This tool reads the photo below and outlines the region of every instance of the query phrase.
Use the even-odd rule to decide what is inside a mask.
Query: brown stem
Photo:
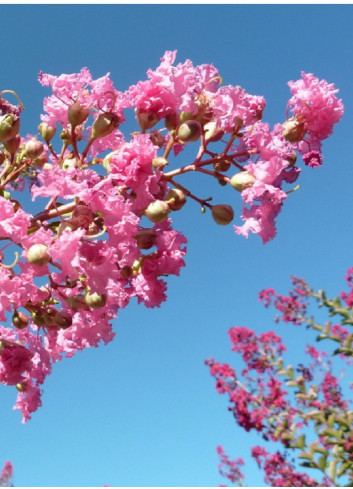
[[[57,161],[58,161],[58,157],[53,148],[52,144],[50,144],[52,143],[48,144],[48,148],[49,150],[56,160]]]
[[[241,126],[236,125],[233,130],[232,134],[223,152],[222,151],[222,156],[225,156],[230,148],[232,144],[236,138],[237,136],[237,132],[239,131],[240,127]]]
[[[42,222],[47,220],[73,211],[76,205],[76,202],[72,202],[70,203],[69,203],[53,209],[43,211],[35,215],[31,220],[34,224],[38,221]]]
[[[168,182],[172,184],[174,186],[182,191],[189,197],[200,203],[201,206],[205,206],[211,208],[213,207],[207,202],[212,199],[211,198],[205,199],[201,199],[197,197],[188,190],[188,189],[181,185],[177,182],[172,179],[169,179]]]
[[[162,156],[166,159],[167,159],[173,146],[175,142],[174,136],[173,135],[167,144],[164,155]]]
[[[93,138],[91,138],[88,142],[82,154],[81,162],[84,163],[84,161],[87,155],[91,145],[92,145],[95,139]]]
[[[230,179],[226,176],[218,172],[214,171],[212,171],[197,167],[195,170],[209,175],[212,176],[218,180],[222,180],[227,183],[229,183]]]
[[[0,186],[1,191],[10,181],[11,181],[17,178],[17,177],[23,169],[25,169],[27,165],[27,163],[25,163],[25,164],[21,166],[16,170],[14,171],[9,175],[8,176]]]
[[[78,161],[79,160],[80,160],[79,152],[78,152],[76,136],[75,128],[73,126],[71,129],[71,136],[73,151],[74,155]]]

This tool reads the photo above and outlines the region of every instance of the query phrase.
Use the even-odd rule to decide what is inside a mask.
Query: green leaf
[[[304,459],[312,460],[313,459],[313,455],[308,452],[303,451],[299,454],[299,458]]]
[[[328,454],[324,455],[324,454],[320,456],[318,460],[318,464],[319,468],[323,471],[326,469],[327,455]]]
[[[299,448],[304,449],[306,445],[305,434],[301,434],[303,435],[300,435],[297,439],[296,443],[298,447]]]
[[[331,460],[329,464],[329,468],[328,469],[330,478],[331,478],[333,482],[335,482],[336,476],[336,469],[337,461],[335,460]]]

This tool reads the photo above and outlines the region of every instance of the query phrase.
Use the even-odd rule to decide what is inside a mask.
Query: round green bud
[[[177,112],[173,112],[175,113],[170,114],[165,117],[165,127],[170,131],[175,130],[178,126],[180,123],[180,117],[178,113]]]
[[[287,168],[291,168],[292,167],[296,164],[297,158],[297,153],[294,151],[292,151],[292,155],[288,158],[287,159],[288,163],[289,163]]]
[[[20,119],[15,117],[13,114],[9,113],[0,117],[0,142],[5,142],[13,138],[18,134],[20,125]]]
[[[57,311],[53,318],[54,323],[58,326],[63,329],[65,329],[69,328],[72,324],[72,316],[68,313],[64,311]]]
[[[205,141],[208,142],[214,142],[219,141],[222,137],[224,133],[224,131],[218,127],[216,122],[212,121],[210,122],[209,122],[204,125],[205,137]]]
[[[178,128],[177,135],[180,141],[185,142],[192,142],[196,141],[200,138],[202,131],[202,129],[200,123],[194,120],[190,120],[185,122]]]
[[[20,311],[15,310],[12,318],[12,321],[14,325],[17,329],[24,329],[28,326],[29,320],[28,316],[24,313]]]
[[[213,164],[214,169],[218,172],[224,172],[228,171],[231,166],[231,164],[229,161],[225,160],[221,161],[220,161]]]
[[[119,125],[119,118],[116,114],[110,113],[103,113],[98,116],[95,120],[92,126],[92,131],[91,135],[92,139],[94,139],[107,136],[115,130]]]
[[[43,153],[41,154],[33,160],[34,164],[39,167],[43,168],[46,163],[48,163],[47,156],[45,153]]]
[[[170,210],[168,205],[165,201],[157,200],[149,204],[144,213],[153,223],[159,223],[164,221],[168,216]]]
[[[169,164],[167,159],[163,157],[157,157],[152,160],[152,164],[153,168],[157,169],[158,168],[162,168],[167,165]]]
[[[68,119],[72,127],[75,127],[85,122],[89,115],[89,108],[85,107],[80,104],[78,100],[77,100],[72,104],[71,104],[68,110]]]
[[[152,248],[156,243],[157,238],[157,234],[155,230],[153,229],[141,229],[135,237],[138,247],[145,250]]]
[[[42,313],[36,311],[31,313],[31,316],[34,323],[35,324],[39,327],[42,327],[47,325],[47,321],[45,315]]]
[[[302,140],[305,135],[306,131],[304,127],[304,123],[303,123],[299,121],[294,117],[289,119],[282,124],[284,130],[283,131],[283,137],[288,141],[294,143],[292,142],[297,142]]]
[[[44,148],[43,144],[39,141],[35,139],[31,139],[33,140],[27,142],[25,146],[26,155],[31,159],[33,160],[39,157],[43,152]]]
[[[7,151],[12,155],[14,155],[18,149],[20,145],[21,141],[21,136],[18,134],[11,139],[4,142],[3,143],[4,146]]]
[[[104,307],[106,303],[107,297],[105,294],[100,295],[95,292],[93,294],[87,293],[85,296],[85,301],[88,306],[95,309],[98,308]]]
[[[237,190],[241,192],[247,188],[251,187],[254,183],[256,179],[253,175],[248,172],[244,171],[234,175],[230,180],[229,182],[232,187]]]
[[[75,296],[66,297],[66,301],[70,308],[74,310],[75,311],[77,311],[81,309],[87,310],[88,308],[87,304],[84,297],[80,295],[73,295]]]
[[[220,204],[212,206],[212,216],[215,222],[220,225],[225,225],[229,224],[233,219],[234,217],[234,212],[231,206],[224,204]]]
[[[133,271],[131,266],[125,265],[125,266],[121,268],[120,273],[121,274],[121,278],[125,280],[130,279],[133,275]]]
[[[182,190],[173,188],[169,190],[166,196],[166,200],[171,210],[174,211],[180,210],[185,204],[186,202],[186,198],[185,194]]]
[[[183,123],[187,121],[194,120],[195,120],[197,116],[197,114],[193,114],[190,112],[182,111],[180,114],[180,123]]]
[[[25,383],[27,382],[22,382],[24,383],[19,383],[15,385],[16,389],[20,392],[26,392],[28,388],[27,384]]]
[[[49,143],[54,136],[56,132],[56,127],[49,126],[47,123],[43,122],[38,126],[38,129],[42,138],[47,142],[45,143]]]
[[[46,265],[49,261],[50,257],[48,253],[48,248],[46,245],[38,243],[38,244],[33,245],[28,249],[27,254],[27,259],[30,263],[38,266],[42,266]]]

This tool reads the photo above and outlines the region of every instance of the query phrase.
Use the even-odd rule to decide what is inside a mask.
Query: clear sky
[[[353,96],[352,28],[353,6],[299,5],[268,6],[264,5],[132,5],[32,5],[4,6],[0,5],[1,89],[13,89],[20,95],[26,107],[22,125],[23,133],[36,133],[43,97],[49,93],[36,82],[39,70],[55,74],[76,72],[86,65],[97,78],[109,71],[117,89],[124,90],[144,77],[147,69],[156,67],[165,50],[178,49],[178,62],[190,58],[194,64],[211,63],[218,68],[225,84],[242,85],[249,93],[266,96],[267,104],[264,119],[272,124],[285,120],[285,106],[289,96],[287,81],[299,79],[301,69],[336,84],[345,105],[345,115],[332,137],[324,143],[324,166],[315,170],[305,167],[300,178],[301,189],[289,197],[278,220],[278,237],[264,246],[256,235],[247,239],[235,235],[232,227],[219,227],[192,203],[175,216],[174,226],[188,237],[187,265],[179,277],[169,280],[169,299],[160,309],[148,310],[133,304],[121,313],[115,324],[117,339],[108,346],[88,351],[57,364],[44,386],[43,406],[27,425],[22,425],[20,413],[11,409],[15,399],[14,389],[2,387],[0,464],[8,458],[15,465],[15,486],[215,486],[224,482],[218,473],[215,447],[221,444],[232,457],[248,457],[250,447],[260,441],[242,432],[234,423],[225,399],[216,393],[213,382],[203,361],[212,356],[221,361],[234,361],[226,331],[235,324],[253,327],[258,332],[273,329],[272,315],[257,302],[257,294],[263,287],[272,287],[281,292],[288,290],[290,274],[306,277],[313,286],[335,293],[344,287],[344,272],[352,263]],[[199,194],[212,194],[222,201],[233,202],[239,225],[241,200],[236,194],[212,186],[206,177],[198,180]],[[301,328],[277,328],[291,346],[291,358],[295,358],[309,339]],[[248,485],[264,485],[252,464]]]

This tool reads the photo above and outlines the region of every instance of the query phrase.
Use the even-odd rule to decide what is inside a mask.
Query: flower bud
[[[14,325],[17,329],[23,329],[27,327],[29,322],[29,318],[28,317],[25,313],[15,310],[12,319],[12,321]]]
[[[212,206],[212,216],[214,220],[217,224],[223,225],[227,225],[228,224],[233,220],[234,216],[234,212],[231,206],[224,204],[220,204]]]
[[[46,245],[38,243],[38,244],[33,245],[28,249],[27,254],[27,259],[30,263],[38,266],[42,266],[46,265],[49,261],[50,257],[48,253],[48,248]]]
[[[157,169],[158,168],[162,168],[167,165],[169,164],[167,159],[163,157],[157,157],[152,160],[152,164],[153,168]]]
[[[75,127],[85,122],[89,115],[89,108],[85,107],[80,104],[78,100],[77,100],[72,104],[71,104],[68,110],[68,119],[72,127]]]
[[[256,179],[253,175],[246,171],[244,171],[234,175],[230,180],[229,182],[233,188],[241,192],[247,188],[251,187],[254,183]]]
[[[142,132],[144,132],[149,129],[156,125],[159,120],[159,118],[157,114],[153,112],[139,112],[137,108],[135,112],[137,120]]]
[[[195,115],[190,112],[182,111],[180,114],[180,123],[183,123],[187,121],[194,120],[196,119],[197,115],[196,113]]]
[[[294,151],[292,151],[292,155],[288,158],[287,159],[288,163],[289,163],[287,167],[288,168],[290,168],[294,166],[297,160],[297,153]]]
[[[130,279],[133,275],[133,271],[131,266],[125,265],[125,266],[121,268],[120,273],[121,274],[121,278],[125,280]]]
[[[304,127],[304,123],[299,121],[294,117],[293,117],[284,122],[282,125],[284,129],[283,133],[283,137],[288,141],[294,143],[292,142],[297,142],[302,140],[306,132],[306,131]]]
[[[68,313],[64,311],[57,311],[53,318],[54,323],[58,326],[63,329],[65,329],[69,328],[72,324],[72,316]]]
[[[231,164],[229,161],[225,160],[221,161],[220,161],[213,164],[214,169],[218,172],[224,172],[228,171],[231,166]]]
[[[20,119],[15,117],[13,114],[9,113],[0,117],[0,142],[5,142],[13,138],[18,134],[20,125]]]
[[[48,163],[47,155],[44,153],[43,153],[38,156],[38,157],[33,160],[33,163],[37,166],[43,168],[46,163]]]
[[[38,126],[38,129],[42,138],[46,141],[47,145],[49,143],[54,136],[56,132],[56,127],[49,126],[47,123],[43,122]]]
[[[185,204],[186,202],[186,197],[183,191],[179,189],[176,189],[172,188],[174,189],[170,189],[168,193],[167,192],[166,200],[171,210],[174,211],[180,210]]]
[[[152,248],[156,243],[157,238],[157,234],[155,230],[153,229],[141,229],[135,237],[138,247],[145,250]]]
[[[103,113],[98,116],[95,120],[92,126],[92,131],[91,135],[92,139],[94,139],[107,136],[115,130],[119,125],[119,118],[116,114],[110,113]]]
[[[153,223],[159,223],[165,220],[168,216],[169,210],[170,210],[168,205],[165,201],[157,200],[149,204],[144,213]]]
[[[165,117],[165,127],[170,131],[175,130],[178,126],[180,123],[180,118],[178,113],[177,112],[173,112]]]
[[[222,129],[217,126],[216,122],[212,121],[210,122],[209,122],[204,125],[205,137],[205,141],[208,142],[214,142],[219,141],[222,137],[224,133]]]
[[[100,295],[95,292],[92,294],[87,293],[85,296],[85,301],[88,306],[95,309],[98,308],[104,307],[106,303],[107,297],[105,294]]]
[[[44,314],[37,311],[35,311],[31,313],[32,320],[38,327],[42,327],[46,325],[47,325],[47,323],[46,318]]]
[[[72,142],[71,134],[71,130],[67,128],[63,128],[61,134],[60,132],[60,137],[62,140],[65,146],[69,146]]]
[[[43,144],[39,141],[35,139],[31,139],[33,140],[27,142],[25,146],[26,154],[29,158],[33,160],[39,157],[43,152],[44,148]]]
[[[200,138],[202,130],[201,126],[197,121],[193,120],[189,120],[189,121],[184,122],[179,128],[177,132],[178,137],[180,141],[185,142],[192,142],[196,141]]]
[[[20,392],[26,392],[28,388],[27,383],[25,382],[21,383],[18,383],[15,385],[16,389]]]
[[[21,141],[21,136],[18,134],[11,139],[4,142],[3,143],[4,146],[7,151],[12,155],[14,155],[18,149],[20,145]]]
[[[67,296],[66,301],[70,308],[74,310],[75,311],[77,311],[81,309],[88,310],[88,307],[84,297],[80,295],[73,295],[75,296],[68,297]]]

